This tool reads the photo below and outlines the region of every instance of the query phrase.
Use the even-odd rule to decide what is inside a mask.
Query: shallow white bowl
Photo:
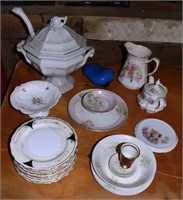
[[[120,114],[116,109],[116,101],[112,94],[105,90],[94,89],[94,90],[89,91],[81,98],[80,107],[80,115],[87,119],[88,118],[92,119],[92,121],[94,121],[98,124],[103,125],[103,126],[107,124],[113,123],[119,118]]]
[[[98,114],[102,113],[106,113],[110,111],[115,107],[116,103],[115,98],[109,93],[103,90],[94,90],[87,92],[83,97],[81,101],[84,108],[91,112],[98,113]]]
[[[11,93],[10,98],[11,105],[16,109],[21,111],[22,113],[27,114],[32,118],[44,116],[48,116],[49,112],[50,109],[57,104],[59,100],[62,95],[58,88],[52,84],[46,81],[38,80],[34,81],[32,81],[22,84],[19,86],[15,87],[14,91]]]

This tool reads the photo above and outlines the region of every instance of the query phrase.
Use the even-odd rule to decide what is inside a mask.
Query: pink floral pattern
[[[145,128],[142,128],[142,133],[145,138],[150,142],[154,144],[163,143],[167,143],[169,139],[169,137],[167,136],[163,136],[163,134],[162,134],[156,130],[152,128],[147,127],[143,127]]]
[[[141,98],[146,100],[148,103],[152,105],[153,104],[157,101],[152,99],[153,98],[148,97],[143,93],[141,93]]]
[[[37,97],[33,97],[32,102],[33,105],[43,105],[44,104],[42,98],[41,97],[35,98]]]
[[[127,78],[129,78],[131,82],[134,80],[138,82],[142,77],[142,73],[139,66],[135,64],[133,64],[127,63],[125,67],[123,68],[122,72],[122,76],[125,76],[126,73]]]

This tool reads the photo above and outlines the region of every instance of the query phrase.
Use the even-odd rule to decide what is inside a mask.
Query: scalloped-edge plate
[[[76,150],[77,146],[77,136],[75,130],[66,122],[60,119],[55,118],[51,117],[43,117],[41,118],[36,118],[28,121],[23,124],[16,130],[11,139],[10,145],[11,153],[15,160],[24,166],[37,169],[43,169],[53,167],[65,162],[72,154]]]

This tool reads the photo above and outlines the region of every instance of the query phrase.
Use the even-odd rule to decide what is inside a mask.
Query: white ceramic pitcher
[[[121,70],[119,74],[118,79],[124,86],[130,89],[138,89],[142,87],[146,82],[147,84],[147,77],[154,74],[158,68],[159,66],[160,60],[157,58],[156,57],[149,59],[152,53],[151,50],[146,47],[141,45],[137,45],[131,42],[127,42],[123,45],[125,46],[128,53],[127,58],[122,69]],[[152,72],[148,73],[148,63],[152,62],[153,60],[156,64],[155,68]]]

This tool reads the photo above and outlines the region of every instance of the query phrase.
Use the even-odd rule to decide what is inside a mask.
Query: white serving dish
[[[30,81],[21,85],[16,87],[13,91],[10,96],[10,101],[12,106],[16,109],[21,111],[22,113],[27,114],[32,118],[43,116],[47,116],[49,114],[49,110],[57,104],[62,95],[58,88],[54,85],[46,81],[36,80],[34,81]]]
[[[35,32],[33,27],[30,21],[22,9],[23,8],[15,7],[11,10],[13,12],[21,17],[26,25],[29,32],[29,36],[24,40],[20,41],[17,45],[17,50],[22,53],[26,61],[40,72],[45,76],[46,80],[52,83],[58,87],[63,94],[73,88],[74,84],[74,78],[68,75],[83,66],[88,58],[94,56],[94,47],[87,47],[86,39],[80,35],[74,32],[72,29],[65,25],[67,21],[67,17],[60,17],[56,16],[51,19],[49,24],[44,27],[36,32]]]

